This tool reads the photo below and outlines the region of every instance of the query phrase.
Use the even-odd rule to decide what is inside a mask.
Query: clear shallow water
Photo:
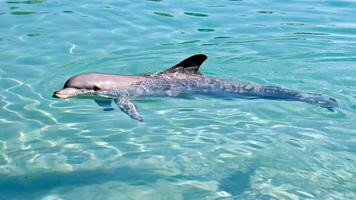
[[[119,1],[15,1],[0,2],[0,199],[290,199],[356,199],[355,159],[356,101],[356,28],[355,1],[214,1]],[[261,84],[278,85],[297,90],[323,93],[338,100],[340,107],[333,112],[305,103],[262,100],[225,99],[196,97],[192,99],[154,98],[140,100],[135,102],[146,123],[137,123],[116,109],[112,112],[101,111],[93,102],[84,100],[59,101],[50,97],[53,91],[61,87],[65,80],[73,74],[89,71],[132,74],[162,70],[195,53],[205,53],[210,57],[201,69],[204,74],[225,79],[250,81]]]

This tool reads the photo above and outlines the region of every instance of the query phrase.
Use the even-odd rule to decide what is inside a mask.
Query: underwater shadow
[[[246,172],[238,171],[223,179],[218,182],[220,182],[219,187],[220,190],[225,191],[232,195],[232,196],[236,196],[240,195],[249,188],[250,188],[251,182],[250,177],[254,174],[255,168],[249,168]]]
[[[31,199],[49,193],[52,189],[64,187],[68,186],[68,190],[70,190],[80,186],[96,184],[100,184],[111,181],[121,181],[133,185],[143,185],[149,183],[156,182],[159,178],[159,176],[155,174],[150,170],[137,168],[123,167],[111,169],[101,169],[66,172],[54,172],[38,173],[29,175],[13,176],[2,174],[0,181],[0,199],[10,199],[14,198],[19,199]]]

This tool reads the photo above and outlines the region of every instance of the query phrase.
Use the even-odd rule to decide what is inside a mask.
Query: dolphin
[[[111,103],[113,101],[125,113],[133,119],[143,122],[143,118],[139,114],[135,106],[131,100],[144,96],[177,96],[183,94],[199,94],[215,96],[227,96],[250,99],[261,98],[279,100],[299,101],[320,106],[333,111],[333,108],[338,106],[337,101],[334,99],[320,94],[312,93],[305,93],[276,86],[265,86],[252,83],[228,81],[210,77],[203,76],[199,71],[199,67],[208,58],[203,54],[198,54],[187,58],[179,63],[162,72],[148,74],[130,75],[110,74],[90,72],[73,76],[66,81],[62,89],[54,92],[53,97],[61,99],[74,98],[72,97],[94,99],[98,105],[104,108],[104,110],[112,110]]]

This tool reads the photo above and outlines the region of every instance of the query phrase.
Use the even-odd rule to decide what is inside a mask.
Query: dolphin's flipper
[[[103,108],[104,111],[109,111],[113,110],[113,109],[111,105],[111,100],[94,100],[99,106]]]
[[[179,63],[164,71],[161,73],[173,73],[177,72],[182,73],[196,74],[200,74],[199,72],[199,68],[202,63],[207,59],[207,56],[203,54],[196,54],[198,55],[194,55],[188,58],[187,58]]]
[[[115,102],[120,109],[125,113],[131,117],[133,119],[137,120],[141,122],[143,121],[143,119],[139,114],[135,106],[129,99],[123,98],[121,99],[115,99]]]

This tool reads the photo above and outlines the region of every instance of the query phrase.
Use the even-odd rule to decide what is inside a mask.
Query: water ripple
[[[208,15],[207,14],[192,12],[184,12],[185,16],[186,15],[197,17],[208,17]]]
[[[194,1],[188,3],[161,1],[145,1],[139,2],[119,1],[97,2],[23,0],[1,2],[0,41],[0,150],[0,199],[141,199],[272,199],[355,199],[355,144],[356,96],[354,63],[355,59],[354,3],[350,1],[316,2],[291,1],[287,3],[255,1]],[[192,98],[155,98],[134,101],[146,123],[136,123],[116,108],[111,112],[104,112],[91,100],[62,101],[50,98],[53,91],[62,87],[65,80],[74,74],[90,71],[131,74],[161,71],[195,53],[206,53],[210,59],[200,68],[203,74],[233,81],[247,81],[269,85],[277,85],[302,91],[324,93],[338,100],[340,106],[333,112],[298,102],[211,98],[196,96]]]

